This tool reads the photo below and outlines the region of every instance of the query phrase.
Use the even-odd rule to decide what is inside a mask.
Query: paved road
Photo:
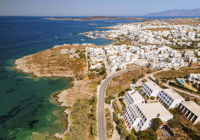
[[[142,68],[140,67],[136,68],[134,68],[126,70],[121,71],[108,75],[108,76],[103,82],[101,85],[100,89],[99,90],[98,105],[98,139],[101,140],[105,140],[107,139],[106,130],[105,115],[104,109],[105,97],[105,93],[107,85],[112,78],[122,73],[138,69]]]

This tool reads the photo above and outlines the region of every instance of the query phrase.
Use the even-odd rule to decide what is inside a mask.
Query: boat
[[[84,41],[84,39],[81,39],[81,41]]]
[[[72,34],[70,30],[70,32],[70,37]]]
[[[58,38],[56,34],[55,35],[55,39],[57,39]]]

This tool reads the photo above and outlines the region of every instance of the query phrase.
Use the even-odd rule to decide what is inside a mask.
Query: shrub
[[[171,114],[172,113],[174,116],[181,115],[182,115],[182,111],[178,108],[173,108],[175,109],[171,109],[169,110]]]
[[[159,79],[156,78],[155,81],[155,83],[159,85]]]
[[[88,77],[91,79],[94,79],[95,77],[95,73],[93,72],[89,74],[88,73]]]
[[[90,130],[91,134],[95,136],[97,136],[97,126],[96,121],[94,121],[91,123]]]
[[[132,128],[131,131],[132,134],[136,134],[136,132],[134,128]]]
[[[119,93],[118,96],[118,97],[123,96],[125,95],[125,91],[123,91]]]
[[[138,81],[138,77],[134,77],[132,81],[135,82],[137,82]]]
[[[161,126],[162,122],[160,118],[155,118],[153,119],[152,120],[152,129],[155,131],[157,131],[160,126]]]
[[[187,127],[183,127],[183,129],[192,139],[193,140],[199,140],[200,138],[200,136],[198,134],[197,135],[195,131]]]
[[[145,79],[143,79],[142,82],[147,82],[147,80]]]
[[[116,71],[120,71],[121,70],[118,66],[116,70]]]
[[[153,72],[149,69],[147,72],[149,74]]]
[[[117,128],[119,132],[121,135],[121,137],[125,139],[127,136],[128,138],[129,133],[127,129],[126,128],[125,124],[124,119],[119,119],[119,124],[118,122]]]
[[[119,120],[117,112],[115,110],[113,117],[113,118],[117,125],[119,122]]]
[[[127,88],[124,90],[128,91],[132,91],[132,89],[131,88]]]
[[[107,104],[111,104],[111,100],[115,99],[115,97],[109,96],[110,97],[106,97],[105,101]]]
[[[143,78],[144,76],[143,72],[138,78]]]
[[[156,98],[153,96],[149,97],[153,100]]]
[[[127,138],[127,140],[137,140],[137,137],[133,134],[129,134]]]
[[[156,140],[157,139],[157,135],[153,130],[148,128],[146,131],[139,131],[136,133],[136,137],[137,136],[139,140]]]
[[[97,82],[98,86],[99,85],[101,84],[101,80],[100,78]]]
[[[95,69],[96,72],[100,72],[102,70],[98,68]]]
[[[125,110],[126,108],[126,103],[125,105],[124,100],[125,99],[121,98],[119,100],[122,106],[122,110]]]
[[[181,123],[179,122],[180,121],[174,118],[173,118],[169,120],[168,119],[167,125],[168,123],[169,127],[173,128],[177,128],[181,127]]]

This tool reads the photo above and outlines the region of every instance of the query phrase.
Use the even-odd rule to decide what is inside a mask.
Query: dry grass
[[[87,72],[87,60],[83,58],[69,58],[70,56],[75,55],[79,57],[79,53],[75,53],[75,51],[70,51],[70,49],[74,48],[74,50],[80,49],[78,50],[82,51],[86,51],[84,46],[61,46],[57,48],[53,48],[42,51],[38,53],[27,56],[15,61],[15,67],[19,70],[21,70],[26,73],[33,73],[33,75],[40,77],[47,76],[45,77],[54,76],[62,76],[64,77],[77,74],[77,73],[81,73],[86,74]],[[67,50],[69,51],[65,53],[61,53],[62,50]]]
[[[132,80],[136,77],[138,77],[142,75],[143,73],[144,77],[146,75],[148,70],[150,69],[146,68],[143,68],[141,69],[140,69],[132,71],[127,72],[115,77],[110,81],[107,87],[107,88],[106,92],[107,96],[112,96],[117,97],[117,96],[120,92],[125,90],[125,89],[129,88],[131,83],[132,83]],[[152,72],[154,71],[153,69]]]
[[[74,86],[71,88],[67,90],[62,91],[60,95],[58,96],[60,96],[60,100],[58,101],[63,102],[64,102],[65,105],[73,105],[77,98],[78,99],[82,99],[86,98],[91,99],[94,94],[96,94],[97,88],[96,80],[82,80],[80,81],[76,81],[74,82]],[[96,85],[94,86],[90,86],[93,85],[95,83]]]
[[[182,68],[178,70],[163,71],[158,73],[154,74],[155,78],[162,79],[168,78],[170,77],[174,77],[172,78],[177,77],[184,77],[189,76],[190,73],[200,73],[200,68],[193,68],[185,67],[183,68]]]

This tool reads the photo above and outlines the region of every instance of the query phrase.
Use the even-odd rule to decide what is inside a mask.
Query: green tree
[[[155,118],[153,119],[152,120],[152,129],[155,131],[157,131],[160,126],[161,126],[162,122],[160,118]]]
[[[117,71],[121,70],[118,66],[116,70]]]
[[[118,129],[120,134],[121,134],[122,138],[126,138],[129,134],[128,130],[127,130],[125,125],[124,122],[120,122],[119,123],[117,126]],[[121,119],[119,120],[121,121]]]
[[[168,119],[167,124],[170,126],[168,127],[175,128],[180,128],[181,126],[181,124],[179,120],[174,118],[173,118],[169,120]]]
[[[132,134],[136,134],[136,132],[134,128],[132,128],[131,131]]]
[[[160,83],[159,79],[156,78],[155,81],[155,83],[159,85],[159,81]]]
[[[127,140],[137,140],[137,137],[133,134],[129,134],[127,138]]]
[[[119,121],[117,112],[115,110],[113,117],[114,121],[118,124]]]
[[[151,64],[149,63],[148,62],[147,68],[150,68]]]

